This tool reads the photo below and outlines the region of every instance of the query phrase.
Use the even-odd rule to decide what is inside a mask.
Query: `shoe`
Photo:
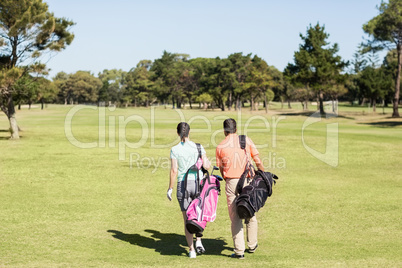
[[[253,249],[249,249],[248,252],[250,253],[254,253],[258,247],[258,243]]]
[[[244,259],[244,254],[240,255],[238,255],[234,253],[229,257],[237,259]]]
[[[189,254],[189,258],[196,258],[196,252],[194,251],[190,251]]]
[[[204,254],[205,252],[205,250],[203,246],[197,246],[196,249],[197,254]]]

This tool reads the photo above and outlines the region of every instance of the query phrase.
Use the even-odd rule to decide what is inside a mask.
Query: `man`
[[[259,153],[251,139],[247,137],[246,140],[246,148],[247,155],[240,145],[239,136],[235,133],[237,132],[236,121],[233,119],[228,119],[223,122],[225,138],[218,146],[216,150],[216,162],[226,183],[225,189],[227,198],[227,202],[231,224],[231,229],[234,246],[234,254],[231,255],[232,258],[244,259],[245,244],[243,230],[243,222],[239,217],[236,210],[236,204],[233,202],[236,197],[236,187],[241,176],[249,159],[253,159],[258,169],[264,171],[264,168],[258,155]],[[257,239],[258,225],[256,217],[255,215],[246,225],[247,229],[247,242],[249,249],[249,253],[254,253],[258,246]]]

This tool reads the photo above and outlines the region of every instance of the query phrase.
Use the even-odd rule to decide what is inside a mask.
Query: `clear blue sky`
[[[49,9],[58,17],[64,17],[72,20],[77,24],[71,29],[76,38],[68,48],[52,58],[47,64],[52,69],[51,78],[59,71],[71,73],[81,70],[91,71],[95,75],[105,69],[121,69],[128,71],[143,59],[153,60],[159,58],[164,51],[189,54],[191,58],[204,57],[219,57],[224,58],[235,52],[254,53],[282,71],[287,64],[293,61],[293,56],[301,41],[299,34],[305,35],[309,23],[314,25],[318,22],[326,27],[326,32],[330,34],[329,40],[332,44],[336,42],[340,48],[339,55],[346,60],[351,60],[364,35],[362,25],[378,14],[376,6],[380,4],[381,0],[275,0],[251,0],[247,1],[227,0],[205,0],[201,1],[159,0],[138,1],[122,0],[107,1],[99,0],[45,0],[49,5]]]

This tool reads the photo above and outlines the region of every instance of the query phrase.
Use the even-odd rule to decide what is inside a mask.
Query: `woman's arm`
[[[211,164],[209,160],[206,155],[205,153],[203,156],[202,154],[203,167],[207,170],[209,170],[211,166]]]
[[[173,159],[172,157],[171,161],[170,178],[169,184],[169,188],[173,189],[175,182],[177,177],[178,171],[177,159]]]

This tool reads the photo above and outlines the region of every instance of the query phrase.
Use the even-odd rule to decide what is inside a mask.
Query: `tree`
[[[38,85],[37,101],[38,100],[39,100],[41,104],[41,108],[43,111],[45,102],[52,102],[56,100],[59,92],[59,90],[55,84],[47,79],[42,77],[39,77],[37,81]]]
[[[98,95],[99,91],[102,86],[102,81],[98,78],[94,76],[89,72],[85,71],[78,71],[74,74],[70,75],[63,85],[63,90],[69,94],[70,98],[70,104],[79,103],[96,103],[98,99]]]
[[[244,87],[247,92],[249,96],[250,100],[251,111],[258,110],[257,105],[259,100],[262,98],[266,104],[266,112],[268,112],[268,98],[272,98],[271,89],[271,92],[267,92],[273,80],[269,73],[269,67],[267,63],[259,57],[255,55],[252,60],[251,64],[248,68],[248,73],[245,80]]]
[[[70,100],[72,95],[72,91],[70,91],[66,88],[65,84],[67,80],[68,80],[70,75],[64,72],[60,72],[56,74],[56,76],[51,80],[53,80],[53,84],[56,86],[58,93],[58,101],[63,103],[66,105]]]
[[[398,57],[398,62],[396,70],[395,87],[395,94],[393,100],[393,112],[392,117],[400,117],[398,109],[400,93],[400,80],[402,65],[402,1],[398,0],[389,0],[389,3],[382,1],[378,9],[379,9],[380,14],[367,23],[363,25],[363,30],[373,38],[366,44],[367,50],[380,50],[385,48],[392,49],[396,47]]]
[[[264,103],[266,110],[267,113],[268,111],[268,107],[267,107],[270,101],[274,100],[276,96],[280,96],[284,89],[284,84],[283,73],[273,66],[268,66],[268,74],[270,78],[269,88],[266,95],[267,99]]]
[[[177,108],[181,108],[181,106],[183,95],[179,86],[178,81],[179,77],[178,71],[176,67],[176,63],[182,61],[186,61],[189,55],[171,53],[164,51],[161,58],[155,60],[150,69],[153,73],[152,79],[158,87],[157,90],[160,98],[164,103],[169,97],[172,100],[173,108],[175,108],[175,104],[177,104]]]
[[[294,64],[288,64],[287,68],[289,73],[293,75],[295,81],[301,83],[307,87],[312,89],[316,92],[319,105],[320,114],[323,115],[325,114],[323,105],[324,95],[328,90],[336,85],[341,78],[342,74],[341,73],[348,63],[341,60],[341,57],[336,55],[339,50],[337,43],[332,46],[326,41],[329,36],[329,34],[325,32],[325,27],[318,24],[314,27],[310,26],[305,37],[301,33],[300,36],[304,43],[300,45],[299,51],[295,52],[294,57]]]
[[[284,72],[283,73],[283,89],[280,96],[282,109],[283,109],[283,103],[286,99],[288,103],[288,108],[291,109],[291,102],[293,94],[293,92],[295,89],[295,84],[298,82],[295,82],[295,74],[292,74],[289,68],[285,68]],[[302,86],[304,85],[302,84],[301,84]]]
[[[19,139],[18,126],[15,115],[14,100],[14,86],[18,79],[29,72],[42,73],[45,71],[45,65],[40,64],[40,60],[44,53],[51,51],[58,52],[64,49],[73,41],[74,35],[67,30],[75,23],[64,18],[58,18],[48,11],[48,5],[40,0],[2,0],[0,3],[0,105],[2,110],[7,116],[10,123],[11,139]]]
[[[376,110],[376,103],[379,98],[384,98],[385,95],[391,83],[387,82],[389,81],[386,76],[385,69],[383,68],[376,68],[369,66],[362,71],[361,75],[358,80],[358,84],[360,88],[360,90],[364,97],[369,99],[373,108],[373,112],[377,111]]]
[[[98,74],[99,79],[101,79],[103,85],[99,92],[99,96],[98,101],[103,102],[117,102],[121,101],[123,85],[125,81],[125,77],[127,73],[120,69],[119,70],[115,69],[109,70],[103,70],[103,72]]]
[[[249,73],[249,68],[252,63],[251,54],[244,55],[241,53],[234,53],[230,55],[229,54],[228,59],[231,63],[230,68],[229,78],[230,84],[228,100],[229,99],[228,107],[231,108],[233,101],[235,101],[235,110],[241,109],[241,103],[244,93],[245,95],[245,90],[244,86],[246,82],[247,76]]]
[[[147,107],[156,100],[153,90],[154,83],[151,79],[152,73],[150,69],[152,65],[152,61],[148,60],[142,60],[137,64],[136,68],[132,68],[127,74],[125,78],[125,87],[124,98],[126,102],[126,108],[128,103],[134,100],[135,107],[137,105],[137,101],[141,102]]]
[[[14,91],[13,98],[16,104],[18,104],[18,110],[20,110],[21,106],[21,104],[26,103],[28,103],[30,109],[33,101],[36,100],[38,94],[39,88],[39,83],[37,83],[36,79],[30,75],[29,74],[25,74],[17,80],[13,87],[14,87]]]
[[[228,90],[231,88],[230,63],[227,59],[221,59],[218,57],[208,62],[207,73],[204,82],[205,89],[209,89],[207,93],[213,98],[213,104],[215,104],[223,111],[225,111],[225,104],[227,100],[228,96]]]
[[[198,102],[203,104],[203,109],[205,110],[207,109],[209,104],[211,104],[213,100],[212,96],[207,93],[203,93],[197,97],[196,100]]]
[[[398,61],[398,59],[397,50],[395,49],[389,51],[384,59],[383,63],[383,67],[386,73],[386,76],[393,82],[390,89],[386,92],[386,96],[384,98],[384,105],[387,105],[388,102],[393,103],[393,101],[395,94],[395,82],[397,74],[396,75],[395,69],[397,69]],[[401,83],[400,86],[399,90],[401,89],[402,85]]]
[[[208,104],[211,104],[213,100],[212,97],[208,93],[208,89],[204,87],[205,77],[206,79],[207,73],[208,65],[212,59],[208,58],[197,58],[189,60],[190,67],[189,78],[190,86],[187,95],[191,94],[189,97],[200,103],[204,103],[204,108],[206,109]],[[197,98],[204,94],[206,94],[200,99]],[[205,101],[199,101],[203,99]]]

